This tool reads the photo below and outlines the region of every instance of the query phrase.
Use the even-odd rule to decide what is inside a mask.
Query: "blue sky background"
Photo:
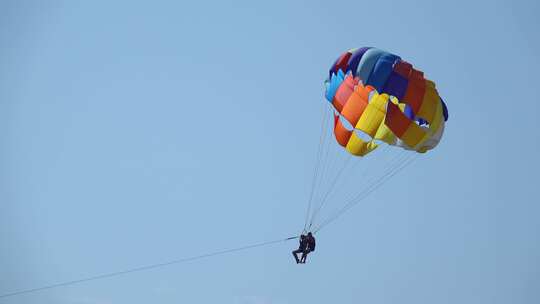
[[[318,246],[309,263],[298,267],[290,257],[295,241],[148,271],[2,299],[0,303],[73,303],[77,304],[142,303],[225,303],[238,304],[335,303],[536,303],[540,302],[540,208],[537,197],[540,147],[538,89],[540,64],[539,5],[537,1],[272,1],[220,2],[46,1],[1,1],[0,14],[0,294],[290,236],[302,228],[316,157],[324,79],[330,65],[340,53],[352,47],[375,46],[403,56],[434,80],[449,107],[450,117],[442,143],[318,235]]]

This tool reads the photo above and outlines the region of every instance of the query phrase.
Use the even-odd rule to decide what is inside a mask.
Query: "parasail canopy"
[[[338,58],[332,66],[325,84],[326,90],[325,96],[335,109],[334,134],[337,142],[353,155],[363,156],[376,149],[381,142],[394,146],[423,153],[436,147],[444,132],[444,125],[449,116],[446,105],[439,95],[435,83],[425,78],[423,73],[396,55],[372,47],[364,47],[347,51]]]
[[[325,96],[331,106],[326,109],[331,113],[323,113],[320,141],[306,215],[304,230],[317,232],[323,227],[334,221],[414,161],[419,155],[435,148],[439,143],[444,133],[445,123],[448,118],[448,109],[438,92],[435,83],[425,77],[423,72],[417,69],[397,55],[372,47],[364,47],[344,52],[332,65],[325,83]],[[332,135],[337,142],[328,140]]]

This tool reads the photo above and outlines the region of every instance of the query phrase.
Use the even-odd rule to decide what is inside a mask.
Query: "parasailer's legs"
[[[298,257],[298,254],[304,252],[300,249],[298,249],[293,251],[292,252],[292,253],[295,259],[297,264],[301,262],[300,261]]]
[[[302,257],[301,255],[300,263],[305,263],[308,255],[311,252],[308,250],[306,250],[302,252]]]

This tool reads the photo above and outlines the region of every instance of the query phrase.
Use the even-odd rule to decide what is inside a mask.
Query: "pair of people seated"
[[[315,239],[311,232],[310,232],[306,235],[302,234],[300,237],[299,242],[299,247],[298,249],[293,251],[292,253],[295,259],[297,264],[300,263],[305,263],[307,258],[307,255],[315,250],[315,246],[316,244]],[[301,253],[303,254],[299,260],[298,254]]]

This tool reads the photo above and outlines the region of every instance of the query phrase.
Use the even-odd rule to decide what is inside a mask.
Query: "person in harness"
[[[302,253],[302,258],[304,257],[304,253],[307,249],[308,244],[306,235],[302,234],[299,239],[299,246],[297,250],[292,251],[292,253],[295,259],[297,264],[300,263],[300,260],[298,256],[299,253]]]
[[[302,252],[302,256],[300,260],[300,263],[305,263],[306,261],[307,255],[315,250],[316,242],[314,237],[310,231],[305,238],[306,243],[306,247],[304,251]]]

